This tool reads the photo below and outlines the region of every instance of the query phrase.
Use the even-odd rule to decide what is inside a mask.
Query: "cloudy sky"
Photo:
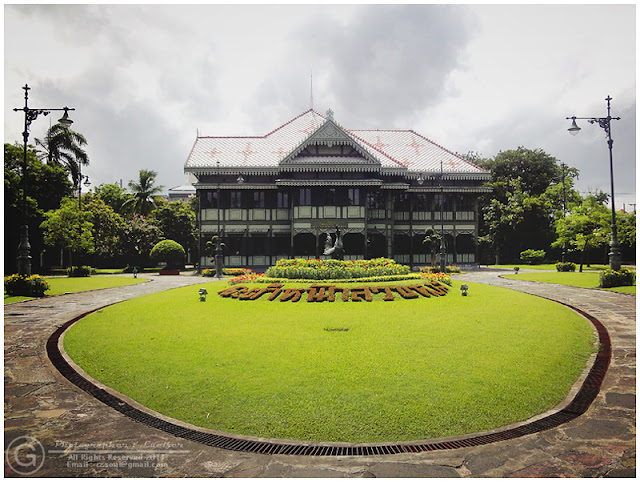
[[[133,180],[141,168],[157,170],[159,182],[169,189],[187,181],[182,168],[197,135],[263,135],[310,108],[310,75],[313,71],[313,107],[322,114],[331,107],[337,122],[347,128],[412,129],[456,153],[476,152],[486,158],[519,146],[539,148],[580,170],[580,191],[610,190],[607,145],[603,128],[583,122],[580,136],[569,136],[567,116],[607,117],[605,97],[612,96],[612,116],[623,118],[613,122],[616,204],[635,203],[636,98],[635,5],[376,5],[191,5],[4,5],[4,56],[5,142],[20,142],[24,116],[10,109],[24,106],[22,85],[30,84],[30,108],[73,106],[74,129],[86,136],[91,165],[84,170],[95,184]],[[42,116],[33,123],[31,138],[44,136],[51,120]]]

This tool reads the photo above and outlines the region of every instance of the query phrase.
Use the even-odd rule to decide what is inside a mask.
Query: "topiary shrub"
[[[544,250],[537,250],[529,249],[520,253],[520,259],[523,263],[531,265],[538,264],[542,264],[544,260],[546,254]]]
[[[559,262],[554,266],[556,266],[556,270],[559,272],[575,272],[576,268],[576,264],[572,262]]]
[[[4,286],[7,295],[14,296],[22,296],[43,297],[45,292],[50,289],[50,286],[46,280],[46,279],[38,275],[29,276],[17,274],[4,278]]]
[[[619,271],[615,271],[611,269],[606,269],[600,273],[600,287],[605,288],[621,286],[632,286],[635,280],[635,273],[630,270],[622,267]]]
[[[151,251],[150,256],[153,261],[157,263],[166,263],[166,269],[179,269],[183,267],[186,255],[183,247],[178,243],[172,240],[163,240],[156,244]]]

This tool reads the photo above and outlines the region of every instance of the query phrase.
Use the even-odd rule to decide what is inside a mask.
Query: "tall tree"
[[[139,171],[139,179],[137,182],[133,180],[129,181],[128,185],[132,192],[132,198],[125,202],[125,208],[130,208],[133,213],[146,217],[155,209],[156,205],[155,197],[161,192],[164,186],[154,186],[157,172],[143,169]]]
[[[88,211],[92,214],[93,233],[95,248],[95,254],[101,257],[104,262],[122,253],[122,242],[120,238],[125,226],[124,219],[102,200],[102,198],[94,193],[88,193],[83,196],[82,206],[83,210]]]
[[[195,213],[190,205],[181,201],[167,202],[163,200],[157,203],[157,208],[153,211],[149,217],[149,221],[159,227],[162,231],[165,238],[175,241],[182,245],[186,252],[197,248],[196,219]]]
[[[32,257],[32,268],[37,272],[40,262],[38,254],[45,248],[42,233],[39,226],[43,219],[43,212],[58,208],[63,197],[71,195],[72,191],[72,185],[68,179],[65,169],[59,166],[43,164],[36,156],[36,149],[30,145],[27,152],[27,219]],[[19,242],[19,227],[23,222],[22,187],[22,166],[24,153],[22,145],[4,144],[4,265],[5,273],[13,272],[16,268],[17,247]]]
[[[115,184],[101,184],[94,189],[94,193],[106,204],[112,208],[114,212],[123,215],[126,213],[125,204],[132,196],[125,189],[114,183]]]
[[[44,235],[45,243],[51,246],[55,246],[69,250],[69,259],[70,267],[73,267],[73,253],[79,254],[83,252],[90,253],[94,252],[94,238],[92,232],[93,228],[92,215],[89,211],[80,210],[76,200],[67,198],[63,199],[59,209],[49,211],[44,214],[45,220],[41,223],[41,227],[44,231]]]
[[[555,236],[553,224],[557,210],[562,208],[563,196],[568,194],[570,198],[577,194],[572,189],[572,181],[578,174],[577,168],[564,168],[564,193],[562,189],[563,170],[558,160],[539,149],[532,150],[521,147],[517,149],[501,152],[492,159],[482,159],[477,156],[473,160],[482,167],[491,170],[492,178],[488,185],[492,187],[492,192],[479,198],[483,216],[480,221],[480,233],[482,241],[489,241],[501,263],[518,261],[520,251],[528,249],[548,249]]]
[[[566,217],[558,219],[555,224],[556,226],[557,240],[553,243],[554,247],[568,246],[570,251],[580,251],[580,273],[585,263],[589,265],[588,254],[590,249],[606,245],[611,231],[610,214],[606,206],[602,204],[593,196],[589,196],[579,205],[570,205],[571,212]]]
[[[46,160],[47,164],[52,164],[64,166],[68,171],[75,186],[77,187],[78,179],[78,168],[80,164],[85,166],[89,164],[89,158],[84,148],[87,144],[85,137],[81,134],[66,128],[56,123],[48,129],[46,137],[43,140],[35,138],[36,145],[42,148],[39,154],[40,160]]]

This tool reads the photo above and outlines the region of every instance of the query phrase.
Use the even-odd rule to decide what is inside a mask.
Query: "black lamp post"
[[[78,230],[78,247],[77,258],[78,267],[82,266],[80,260],[80,255],[82,240],[82,227],[83,223],[82,218],[82,181],[84,180],[85,187],[89,188],[90,186],[89,176],[83,176],[81,172],[81,164],[78,159],[78,225],[79,223]],[[73,270],[73,265],[71,269]]]
[[[621,255],[617,232],[615,207],[614,188],[613,157],[612,153],[613,141],[611,137],[611,120],[620,120],[620,117],[611,117],[610,112],[610,101],[613,99],[609,96],[605,99],[607,102],[607,117],[602,118],[592,117],[578,117],[574,116],[565,118],[573,120],[571,126],[568,130],[572,135],[577,135],[581,129],[576,123],[576,119],[581,119],[586,120],[592,124],[598,123],[599,126],[605,130],[609,151],[610,171],[611,193],[611,203],[612,217],[610,251],[609,256],[610,268],[616,271],[620,269],[621,265]]]
[[[30,89],[26,83],[23,88],[25,92],[24,98],[25,102],[24,108],[14,108],[14,112],[23,111],[25,118],[24,123],[23,140],[24,144],[22,174],[22,213],[23,223],[20,227],[20,242],[18,248],[17,266],[19,274],[29,276],[31,275],[31,262],[29,236],[29,229],[27,219],[27,160],[29,129],[32,122],[41,114],[45,116],[54,111],[64,111],[64,116],[57,121],[62,127],[66,128],[70,127],[73,122],[68,115],[68,111],[76,109],[67,107],[61,108],[55,108],[33,109],[28,107],[28,92]]]
[[[440,264],[440,272],[445,274],[446,270],[446,248],[444,236],[444,197],[443,174],[443,162],[441,158],[440,181],[440,192],[441,196],[440,203],[441,234],[440,251],[441,255]]]
[[[220,206],[221,202],[220,181],[220,162],[218,161],[216,162],[217,168],[217,192],[216,196],[217,214],[217,237],[215,249],[215,255],[216,277],[221,279],[223,276],[223,268],[224,270],[223,260],[221,240],[220,223]]]

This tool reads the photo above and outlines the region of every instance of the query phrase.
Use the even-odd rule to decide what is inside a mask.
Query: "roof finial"
[[[312,67],[311,67],[310,86],[310,109],[313,110],[313,82]]]
[[[333,118],[334,112],[330,107],[326,112],[326,115],[329,120],[334,120]]]

